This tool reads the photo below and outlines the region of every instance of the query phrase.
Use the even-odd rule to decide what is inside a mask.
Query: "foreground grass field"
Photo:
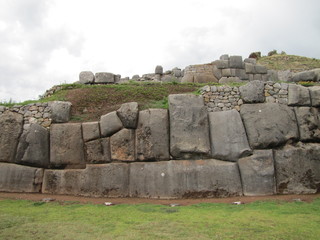
[[[187,206],[172,207],[160,205],[143,204],[137,205],[119,205],[111,206],[69,203],[46,203],[21,200],[0,200],[0,240],[19,239],[150,239],[319,239],[320,233],[320,198],[311,203],[295,202],[288,203],[282,202],[256,202],[242,205],[220,204],[202,204]]]

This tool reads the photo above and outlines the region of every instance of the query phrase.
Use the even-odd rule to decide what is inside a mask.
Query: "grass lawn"
[[[320,198],[311,203],[295,202],[288,203],[284,202],[256,202],[242,205],[220,204],[202,204],[187,206],[172,207],[160,205],[143,204],[137,205],[120,205],[110,206],[72,203],[66,202],[62,204],[56,202],[50,203],[34,202],[22,200],[0,200],[0,240],[25,239],[104,239],[256,239],[319,239],[320,233]]]

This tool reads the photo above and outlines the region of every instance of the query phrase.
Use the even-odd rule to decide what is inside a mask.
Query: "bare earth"
[[[0,192],[0,200],[9,199],[39,201],[41,201],[46,198],[55,199],[53,200],[62,203],[67,201],[70,202],[76,202],[84,204],[86,203],[97,204],[103,204],[106,202],[110,202],[113,204],[139,204],[146,203],[164,205],[177,204],[182,205],[189,205],[203,203],[230,203],[230,204],[235,202],[248,203],[256,201],[284,201],[291,202],[295,201],[312,202],[315,198],[320,198],[320,194],[306,195],[281,195],[246,197],[217,198],[186,199],[156,199],[134,198],[94,198],[77,196],[63,195],[55,195],[35,193],[8,193]]]

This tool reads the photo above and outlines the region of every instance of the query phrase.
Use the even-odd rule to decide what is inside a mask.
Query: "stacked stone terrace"
[[[204,102],[204,97],[187,94],[169,95],[169,109],[150,109],[139,111],[137,103],[127,103],[122,105],[120,109],[102,116],[100,121],[85,123],[67,123],[67,112],[56,115],[56,123],[52,124],[49,130],[35,123],[24,129],[24,120],[21,114],[8,111],[0,115],[0,190],[12,192],[36,192],[90,196],[123,197],[175,198],[192,197],[213,197],[317,193],[320,189],[320,123],[319,119],[320,91],[318,87],[308,88],[296,85],[288,85],[288,104],[260,102],[266,90],[262,87],[262,96],[253,89],[259,88],[260,81],[253,81],[240,91],[243,102],[239,112],[235,110],[208,112]]]

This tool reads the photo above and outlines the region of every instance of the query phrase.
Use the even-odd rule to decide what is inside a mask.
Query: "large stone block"
[[[99,72],[95,74],[95,83],[114,83],[115,81],[115,75],[113,73],[103,72]]]
[[[139,110],[138,109],[138,103],[136,102],[132,102],[128,103],[125,103],[121,105],[120,109],[117,110],[117,114],[122,123],[125,128],[128,128],[135,129],[137,125],[138,119]]]
[[[311,104],[310,96],[308,88],[300,85],[290,84],[289,83],[288,92],[288,105],[291,106],[310,106]]]
[[[267,67],[266,67],[262,65],[257,65],[253,66],[255,67],[255,72],[258,74],[267,74]]]
[[[94,197],[128,197],[129,175],[129,165],[121,163],[112,163],[110,164],[103,164],[87,165],[86,169],[80,170],[45,170],[42,191],[43,193],[58,194],[78,195]]]
[[[241,68],[239,69],[243,68],[242,56],[230,56],[229,61],[229,67],[232,68]]]
[[[239,77],[241,80],[249,80],[249,78],[248,73],[247,75],[244,69],[235,69],[235,76]]]
[[[216,65],[218,69],[222,69],[229,68],[229,60],[216,60],[214,63],[214,65]]]
[[[243,86],[240,86],[239,89],[241,96],[241,97],[245,103],[261,103],[265,101],[264,88],[264,83],[261,81],[255,80],[253,81],[252,81]]]
[[[277,192],[281,194],[308,194],[315,193],[319,192],[320,188],[320,144],[304,144],[300,143],[296,146],[286,146],[282,149],[274,151],[274,156],[276,173],[277,187]]]
[[[82,137],[81,128],[81,124],[75,123],[69,123],[65,124],[55,124],[51,125],[50,136],[50,164],[57,167],[61,166],[80,167],[84,167],[85,163],[84,154],[84,147]]]
[[[300,140],[304,141],[308,141],[310,140],[315,141],[319,141],[320,139],[320,119],[319,121],[320,113],[320,109],[316,108],[308,107],[296,107],[295,110],[296,115],[298,123],[299,130],[300,136]]]
[[[312,86],[314,87],[309,87],[309,91],[311,100],[311,105],[314,107],[319,107],[320,105],[320,86]]]
[[[85,142],[93,140],[100,138],[100,131],[99,122],[84,122],[86,123],[82,123],[82,128],[83,138]]]
[[[197,75],[199,74],[195,75],[194,76],[194,83],[203,83],[214,82],[218,82],[218,78],[217,80],[216,77],[213,75],[205,74]]]
[[[49,164],[49,135],[48,130],[44,128],[38,124],[31,124],[28,130],[27,130],[21,135],[19,143],[17,150],[16,159],[16,163],[30,165],[34,166],[39,167],[47,168]]]
[[[11,192],[40,192],[43,176],[43,169],[7,163],[0,163],[0,191]]]
[[[235,69],[225,68],[227,69],[222,69],[222,76],[225,77],[234,77],[236,76],[236,72]]]
[[[255,149],[260,148],[265,148],[278,146],[283,144],[290,140],[298,139],[298,129],[296,121],[295,115],[292,109],[282,104],[268,103],[264,104],[245,104],[241,106],[240,113],[243,120],[244,124],[248,137],[249,142],[251,147]]]
[[[169,128],[168,111],[164,109],[147,109],[149,110],[140,111],[139,116],[138,126],[136,130],[136,151],[137,159],[141,161],[152,160],[165,160],[170,159],[169,148]]]
[[[163,74],[163,67],[159,65],[157,66],[156,66],[155,70],[155,74],[161,74],[159,75]]]
[[[226,162],[217,160],[180,160],[176,161],[170,161],[147,163],[132,163],[130,167],[130,197],[166,198],[191,198],[222,197],[237,196],[242,195],[242,187],[237,163]]]
[[[316,75],[314,71],[310,70],[308,71],[300,72],[293,75],[292,79],[294,82],[305,81],[316,81],[317,76]]]
[[[80,71],[79,77],[79,81],[82,85],[83,84],[93,83],[95,79],[94,74],[90,71],[82,71],[81,73]]]
[[[53,123],[65,123],[69,121],[70,119],[71,112],[71,108],[72,104],[70,102],[58,101],[52,101],[54,102],[49,102],[49,106],[51,109],[51,118]]]
[[[101,116],[100,120],[100,124],[101,136],[104,137],[108,137],[115,133],[119,131],[123,128],[123,125],[116,112],[117,111],[115,111],[102,116]]]
[[[110,139],[111,151],[111,158],[112,160],[123,161],[134,161],[136,160],[135,153],[135,130],[129,129],[122,129],[122,130],[113,135]]]
[[[225,84],[237,82],[241,82],[240,78],[238,77],[222,77],[219,81],[220,84]]]
[[[276,193],[275,173],[274,169],[274,165],[273,154],[272,150],[256,150],[253,155],[248,157],[239,159],[238,161],[243,188],[243,194],[246,196],[268,195],[272,195]]]
[[[222,70],[217,68],[217,66],[215,65],[213,65],[213,74],[216,78],[218,81],[222,76]]]
[[[194,75],[192,74],[187,73],[189,74],[185,74],[181,80],[181,83],[193,83],[194,81]]]
[[[254,65],[250,63],[245,63],[245,72],[249,74],[255,74],[256,73]]]
[[[86,162],[89,163],[106,163],[111,161],[110,144],[110,138],[101,138],[103,139],[99,139],[95,140],[85,143],[86,149]]]
[[[210,138],[211,142],[211,150],[213,158],[231,161],[235,161],[242,157],[247,156],[251,153],[246,134],[240,115],[237,110],[229,110],[231,111],[213,112],[209,113]]]
[[[10,112],[7,112],[0,115],[0,162],[14,162],[15,160],[16,149],[18,144],[19,138],[22,132],[23,128],[23,116],[19,114]]]
[[[246,63],[250,63],[254,65],[256,64],[256,59],[254,58],[245,58],[244,61]]]
[[[179,159],[201,158],[210,156],[209,132],[207,111],[204,105],[203,97],[189,94],[175,94],[168,97],[169,101],[170,130],[170,152],[173,157]]]

